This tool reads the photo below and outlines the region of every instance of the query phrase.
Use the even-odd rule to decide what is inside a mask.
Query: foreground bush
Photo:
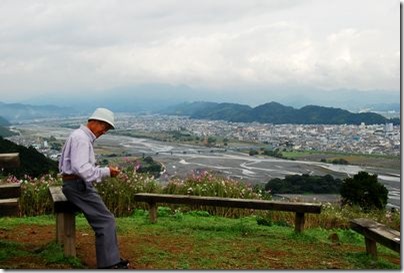
[[[189,176],[184,180],[180,179],[173,179],[164,187],[162,192],[166,194],[191,195],[200,196],[211,196],[228,198],[247,199],[267,199],[271,197],[264,194],[259,190],[255,191],[251,185],[235,180],[224,178],[220,176],[211,174],[210,172],[202,171],[201,172],[195,173]],[[184,210],[204,210],[213,215],[229,217],[239,217],[253,214],[252,210],[220,207],[204,206],[189,206],[169,205],[174,208],[180,207]]]
[[[161,185],[150,176],[146,174],[131,172],[127,173],[125,172],[116,177],[107,179],[103,182],[96,185],[97,190],[107,206],[114,215],[119,216],[126,216],[131,215],[136,208],[145,208],[146,204],[134,202],[134,194],[142,192],[153,193],[157,193],[161,192]]]

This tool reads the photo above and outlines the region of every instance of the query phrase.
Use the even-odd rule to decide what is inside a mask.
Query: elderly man
[[[119,269],[127,269],[129,262],[120,257],[116,233],[116,225],[114,216],[108,209],[92,184],[101,182],[104,178],[117,176],[120,172],[117,168],[111,167],[97,167],[93,147],[94,141],[109,130],[114,128],[114,114],[110,110],[103,108],[97,108],[93,114],[89,118],[86,126],[82,125],[71,133],[63,147],[61,157],[59,163],[59,171],[61,172],[63,181],[63,192],[68,200],[81,209],[95,233],[96,241],[96,256],[98,268]]]

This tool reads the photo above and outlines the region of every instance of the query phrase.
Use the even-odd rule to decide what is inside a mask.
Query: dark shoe
[[[128,269],[129,261],[121,258],[119,263],[116,264],[111,266],[100,268],[103,269]]]

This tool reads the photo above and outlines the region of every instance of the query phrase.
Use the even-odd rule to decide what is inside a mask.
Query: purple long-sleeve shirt
[[[71,133],[63,147],[61,157],[59,163],[59,172],[65,174],[74,174],[79,176],[88,183],[93,182],[101,182],[103,178],[110,177],[110,171],[108,167],[100,167],[95,165],[96,162],[94,153],[93,144],[96,138],[96,136],[92,133],[90,129],[83,125],[82,125]]]

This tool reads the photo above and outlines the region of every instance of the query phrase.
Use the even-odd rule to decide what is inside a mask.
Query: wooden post
[[[148,205],[149,203],[149,208],[150,220],[152,223],[156,223],[157,221],[157,207],[156,202],[149,202]]]
[[[20,166],[20,162],[19,153],[1,153],[0,156],[0,168],[15,168]]]
[[[366,252],[372,256],[374,258],[372,259],[377,259],[377,248],[376,241],[373,240],[366,237],[365,238]]]
[[[301,233],[304,229],[305,217],[304,213],[298,212],[296,212],[295,217],[295,232]]]
[[[64,253],[66,257],[71,256],[76,257],[75,236],[76,238],[75,229],[75,217],[74,213],[64,213]]]
[[[57,243],[62,244],[63,244],[64,238],[64,213],[56,213],[56,239]]]

